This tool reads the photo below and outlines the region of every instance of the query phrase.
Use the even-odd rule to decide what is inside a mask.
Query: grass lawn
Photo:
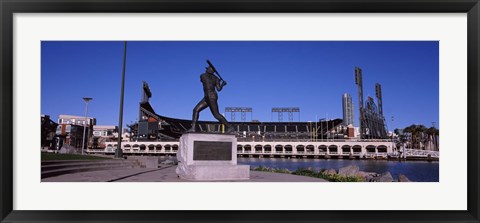
[[[101,160],[110,159],[112,158],[95,156],[90,155],[72,154],[59,154],[42,152],[41,155],[41,159],[42,161],[59,160]]]
[[[297,175],[312,177],[317,178],[321,178],[327,180],[331,182],[363,182],[364,180],[363,178],[359,177],[346,176],[342,176],[335,174],[336,175],[331,175],[327,174],[322,171],[316,171],[312,169],[306,168],[300,168],[294,171],[291,171],[287,169],[267,168],[269,167],[258,166],[260,167],[254,168],[251,170],[257,171],[272,172],[277,173],[281,173]]]

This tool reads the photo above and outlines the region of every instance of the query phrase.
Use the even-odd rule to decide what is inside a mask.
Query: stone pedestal
[[[180,178],[190,180],[236,180],[249,179],[249,165],[237,165],[237,142],[234,135],[222,134],[192,133],[186,133],[180,138],[179,149],[177,153],[178,166],[176,172]]]

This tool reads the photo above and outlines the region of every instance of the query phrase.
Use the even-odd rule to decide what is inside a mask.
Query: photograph
[[[441,182],[440,173],[439,68],[439,41],[175,41],[80,41],[42,40],[41,45],[40,74],[41,160],[40,182],[294,182],[328,183],[332,182],[397,183]]]
[[[251,223],[284,222],[479,222],[479,152],[478,148],[479,44],[480,0],[346,1],[313,0],[309,1],[168,1],[97,0],[81,1],[52,0],[20,1],[1,0],[1,96],[2,101],[0,167],[0,222],[234,222]]]

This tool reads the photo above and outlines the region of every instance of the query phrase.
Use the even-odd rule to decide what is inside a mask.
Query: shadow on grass
[[[73,154],[62,154],[50,153],[42,152],[41,155],[41,159],[42,161],[61,160],[103,160],[112,159],[108,157],[102,157],[89,155]]]

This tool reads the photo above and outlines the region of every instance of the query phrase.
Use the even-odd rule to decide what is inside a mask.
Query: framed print
[[[329,1],[189,1],[175,2],[158,0],[138,3],[131,1],[2,1],[2,60],[1,174],[1,222],[89,221],[94,222],[140,221],[163,222],[277,222],[367,222],[379,220],[406,222],[428,221],[479,222],[478,143],[479,6],[478,1]]]

